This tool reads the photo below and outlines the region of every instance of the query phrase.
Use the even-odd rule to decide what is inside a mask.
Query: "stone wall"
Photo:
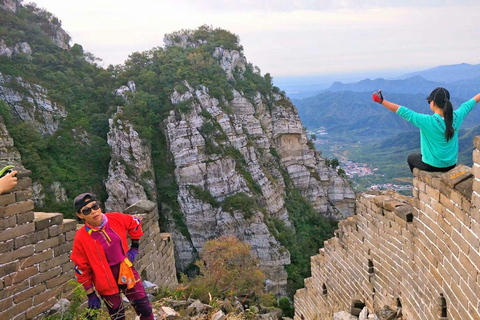
[[[144,234],[140,240],[140,249],[136,260],[137,270],[141,275],[143,280],[147,280],[155,284],[159,287],[175,289],[178,285],[176,274],[174,252],[174,245],[171,237],[169,233],[160,233],[159,222],[159,217],[157,205],[153,202],[146,200],[140,200],[125,210],[125,213],[137,216],[141,219]]]
[[[328,240],[318,255],[311,258],[312,276],[305,280],[305,288],[298,290],[295,296],[295,319],[332,319],[334,313],[344,310],[350,311],[354,300],[360,300],[373,312],[387,305],[395,310],[400,302],[404,319],[434,320],[443,319],[480,319],[480,137],[475,137],[474,144],[476,148],[473,153],[474,165],[472,169],[462,165],[445,174],[424,172],[415,169],[413,183],[413,198],[405,197],[393,192],[365,193],[357,195],[357,214],[341,222],[334,238]]]
[[[63,219],[63,214],[55,213],[33,212],[34,207],[32,197],[30,171],[18,172],[19,184],[8,193],[0,195],[0,319],[31,319],[48,310],[62,297],[70,298],[73,286],[67,283],[74,278],[73,264],[70,260],[70,255],[76,230],[79,226],[75,220]],[[126,209],[128,213],[137,214],[141,217],[145,236],[141,238],[139,255],[136,265],[144,280],[148,280],[160,286],[172,288],[177,286],[172,241],[169,234],[161,233],[158,226],[158,212],[155,203],[143,200]]]

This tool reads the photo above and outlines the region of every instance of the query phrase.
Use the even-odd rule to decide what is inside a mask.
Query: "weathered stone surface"
[[[467,166],[460,164],[453,169],[447,172],[442,175],[442,181],[443,181],[451,188],[455,188],[455,186],[459,183],[468,179],[472,177],[471,168]]]
[[[35,226],[35,230],[38,231],[42,230],[54,225],[61,225],[63,221],[63,214],[59,213],[34,212],[35,220],[34,218]]]
[[[107,181],[105,183],[108,195],[108,198],[105,204],[107,211],[117,211],[122,212],[129,206],[142,199],[156,199],[154,177],[150,147],[144,143],[132,126],[128,121],[109,119],[110,130],[107,136],[109,145],[112,149]],[[118,110],[117,115],[121,114],[121,110]]]
[[[281,295],[285,293],[287,277],[284,266],[290,263],[290,255],[271,234],[266,224],[264,214],[281,220],[288,226],[292,226],[285,204],[286,184],[282,173],[286,173],[300,193],[313,205],[318,214],[338,220],[353,215],[355,196],[347,181],[326,165],[320,154],[308,146],[306,135],[296,109],[286,97],[275,93],[264,97],[259,92],[248,97],[238,90],[232,90],[233,99],[220,101],[209,93],[212,88],[199,85],[194,88],[184,80],[185,90],[174,91],[170,98],[173,105],[189,102],[188,111],[171,110],[163,125],[168,147],[175,166],[174,175],[178,189],[177,198],[184,225],[180,226],[170,217],[165,218],[174,241],[176,262],[179,269],[184,269],[194,260],[206,241],[224,234],[232,234],[249,243],[267,274],[267,288]],[[110,121],[108,142],[112,149],[108,180],[106,184],[108,196],[106,209],[122,211],[137,200],[155,197],[155,186],[149,146],[143,141],[129,122],[121,119],[121,109]],[[213,54],[229,79],[234,80],[233,74],[242,78],[247,61],[241,52],[217,48]],[[247,219],[242,211],[226,212],[221,205],[227,198],[240,194],[256,199],[262,210],[256,210]],[[165,35],[165,46],[196,47],[201,43],[188,32],[183,34]],[[129,98],[135,95],[135,83],[130,82],[115,91],[129,103]],[[170,215],[171,208],[165,205],[162,209],[164,215]],[[214,132],[206,133],[203,126],[210,126]]]
[[[0,94],[6,103],[12,110],[12,114],[20,120],[24,122],[31,122],[37,127],[42,134],[47,135],[52,135],[58,128],[61,120],[65,119],[67,115],[65,108],[52,101],[47,98],[47,90],[39,85],[26,82],[20,77],[14,78],[10,76],[5,76],[0,73]],[[14,87],[19,85],[24,89],[21,92],[15,91]]]

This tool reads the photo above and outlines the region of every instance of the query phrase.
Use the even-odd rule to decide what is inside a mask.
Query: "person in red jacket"
[[[74,205],[77,217],[85,221],[85,225],[76,232],[71,257],[75,265],[75,272],[78,282],[82,284],[87,292],[89,308],[96,309],[101,308],[101,302],[95,291],[99,293],[105,304],[112,319],[125,319],[125,313],[120,292],[123,292],[134,308],[141,320],[153,320],[154,318],[151,305],[143,287],[139,274],[132,265],[138,252],[139,240],[143,234],[140,219],[118,212],[111,212],[103,214],[101,209],[93,194],[83,193],[75,198]],[[131,249],[128,248],[127,233],[131,240]],[[125,267],[129,274],[124,273]],[[130,277],[130,281],[124,281]]]

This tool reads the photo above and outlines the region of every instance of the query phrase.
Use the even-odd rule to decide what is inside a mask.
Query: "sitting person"
[[[391,111],[396,113],[420,129],[421,143],[421,154],[409,154],[407,161],[412,172],[415,167],[421,170],[428,171],[436,171],[445,172],[450,170],[456,166],[458,155],[458,132],[463,120],[467,115],[480,100],[480,94],[463,103],[457,110],[453,111],[453,107],[450,101],[450,94],[445,88],[439,87],[434,89],[426,99],[434,115],[429,115],[417,113],[403,106],[400,106],[384,99],[381,90],[373,93],[373,100],[382,105]]]
[[[125,313],[120,292],[123,292],[134,308],[141,320],[154,320],[152,308],[143,286],[139,275],[132,265],[138,252],[139,240],[143,233],[141,229],[141,223],[139,219],[123,213],[113,212],[103,214],[98,202],[91,193],[82,193],[74,199],[74,207],[78,218],[85,220],[85,226],[79,229],[75,235],[71,259],[75,264],[75,271],[77,279],[85,288],[88,298],[88,308],[97,309],[101,308],[101,302],[95,291],[99,293],[105,304],[112,319],[125,319]],[[132,247],[128,249],[127,233],[131,239]]]

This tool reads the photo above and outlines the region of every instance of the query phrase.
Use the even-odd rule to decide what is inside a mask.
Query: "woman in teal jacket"
[[[458,156],[458,131],[465,117],[480,100],[480,94],[463,103],[457,110],[453,111],[449,91],[442,87],[439,87],[434,89],[426,99],[434,115],[419,114],[403,106],[395,104],[383,99],[381,90],[373,93],[373,100],[382,105],[391,111],[396,113],[420,129],[421,143],[421,154],[409,154],[407,161],[412,172],[415,167],[421,170],[446,172],[455,167]]]

